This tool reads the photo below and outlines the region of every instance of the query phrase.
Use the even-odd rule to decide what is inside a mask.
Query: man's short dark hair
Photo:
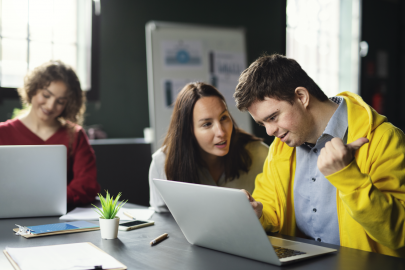
[[[319,87],[307,74],[295,60],[278,54],[262,56],[250,65],[247,69],[243,71],[239,78],[239,82],[234,93],[237,108],[242,111],[246,111],[255,101],[263,101],[267,97],[290,102],[292,104],[294,103],[295,91],[296,87],[305,87],[311,95],[321,101],[326,101],[328,98]]]

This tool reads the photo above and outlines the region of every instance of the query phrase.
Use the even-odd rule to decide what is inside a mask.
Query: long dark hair
[[[183,182],[200,183],[198,176],[198,168],[205,165],[199,153],[199,146],[194,135],[193,128],[193,112],[195,104],[200,98],[214,96],[219,98],[226,104],[224,97],[216,88],[211,85],[199,82],[187,84],[181,91],[175,102],[170,124],[168,131],[163,143],[163,150],[166,155],[165,168],[167,179]],[[253,141],[259,141],[262,140],[239,129],[231,115],[230,116],[233,123],[233,127],[230,146],[228,154],[224,156],[224,160],[225,176],[227,181],[231,181],[239,177],[241,171],[248,172],[252,162],[249,152],[245,148],[247,143]]]

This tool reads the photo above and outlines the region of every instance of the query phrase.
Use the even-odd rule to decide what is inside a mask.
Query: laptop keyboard
[[[305,252],[289,249],[276,246],[273,246],[274,249],[277,255],[280,259],[303,254],[307,254]]]

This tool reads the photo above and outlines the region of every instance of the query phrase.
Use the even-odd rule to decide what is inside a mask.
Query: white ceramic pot
[[[114,219],[105,219],[100,217],[99,220],[101,234],[101,238],[104,239],[113,239],[117,238],[118,232],[119,223],[120,219],[119,217],[115,217]]]

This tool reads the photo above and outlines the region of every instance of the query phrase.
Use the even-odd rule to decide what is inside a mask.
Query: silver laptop
[[[65,145],[37,145],[33,146],[23,145],[14,146],[0,146],[0,218],[32,217],[37,216],[53,216],[66,214],[67,206],[67,151]]]
[[[276,265],[281,265],[336,251],[338,250],[267,236],[252,208],[245,194],[241,190],[163,180],[153,179],[155,185],[189,243],[200,246]]]

